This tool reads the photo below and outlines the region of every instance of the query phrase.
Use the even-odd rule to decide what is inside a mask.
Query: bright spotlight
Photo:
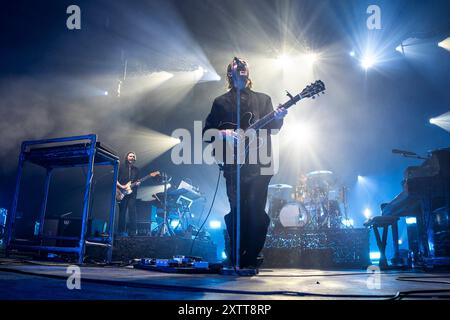
[[[399,239],[398,242],[399,245],[402,245],[403,243],[402,239]]]
[[[362,60],[361,61],[361,66],[366,70],[374,66],[376,62],[375,58],[372,56],[367,55],[369,56],[364,56]]]
[[[311,65],[317,62],[319,58],[318,55],[319,54],[314,53],[310,53],[306,55],[306,58],[310,65],[311,63]]]
[[[355,57],[356,54],[355,51],[350,51],[349,54],[351,57]]]
[[[417,221],[416,217],[409,217],[405,219],[406,223],[406,224],[410,225],[418,223],[417,222]]]
[[[438,46],[447,50],[450,51],[450,37],[449,37],[444,40],[438,43]]]
[[[172,221],[171,219],[170,226],[175,229],[176,228],[180,226],[181,228],[181,225],[180,220],[176,219],[173,219]]]
[[[212,229],[220,229],[221,227],[221,221],[215,220],[213,220],[209,222],[209,227]]]
[[[108,91],[104,91],[104,95],[107,96],[109,94]]]
[[[291,137],[295,137],[295,141],[296,145],[300,146],[304,146],[311,145],[313,140],[314,140],[314,132],[313,128],[310,124],[306,123],[299,123],[295,125],[290,125],[286,131]]]
[[[369,219],[371,217],[372,213],[371,209],[370,208],[366,208],[364,211],[364,217],[365,215],[366,219]]]
[[[364,176],[358,175],[357,178],[358,183],[364,183],[366,180]]]
[[[429,119],[429,123],[437,126],[447,131],[448,132],[450,132],[450,111],[441,115]]]
[[[402,44],[398,45],[395,49],[397,51],[401,53],[404,53],[403,45]]]
[[[227,259],[227,256],[225,252],[226,251],[222,251],[221,257],[223,258],[221,259]]]
[[[352,219],[343,219],[342,222],[343,225],[347,227],[352,227],[354,224],[354,220]]]
[[[173,142],[173,146],[180,144],[182,142],[180,138],[171,137],[171,138]]]
[[[289,67],[291,65],[292,59],[288,56],[284,54],[279,56],[276,59],[276,63],[279,67],[284,69],[285,68]]]
[[[371,260],[379,260],[381,257],[381,253],[379,252],[370,252],[369,256]]]

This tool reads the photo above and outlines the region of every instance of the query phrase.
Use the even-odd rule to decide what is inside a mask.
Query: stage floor
[[[261,300],[314,299],[384,299],[393,297],[400,292],[406,293],[415,291],[414,295],[402,295],[403,298],[438,296],[450,299],[450,272],[442,273],[433,273],[397,271],[380,272],[380,289],[368,289],[369,275],[365,270],[349,270],[331,271],[296,269],[261,269],[259,275],[251,277],[243,277],[214,274],[181,274],[165,273],[135,269],[131,267],[105,266],[81,266],[81,290],[68,290],[66,283],[68,277],[66,264],[35,262],[27,262],[5,259],[0,259],[0,300],[60,299],[101,300],[105,299],[174,300]]]

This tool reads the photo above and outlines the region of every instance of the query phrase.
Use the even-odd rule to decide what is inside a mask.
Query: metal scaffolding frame
[[[37,251],[67,253],[73,253],[77,255],[79,264],[83,263],[85,252],[87,245],[98,246],[107,248],[107,255],[106,259],[109,263],[112,258],[115,211],[115,201],[116,183],[118,178],[119,158],[114,152],[103,146],[97,140],[97,134],[87,135],[22,142],[17,174],[15,192],[11,209],[7,222],[6,247],[6,256],[11,250],[26,251]],[[84,189],[83,206],[81,224],[80,237],[50,236],[44,236],[44,230],[45,216],[48,198],[49,188],[53,170],[57,168],[66,168],[70,167],[88,167]],[[28,239],[15,239],[16,221],[16,216],[23,170],[25,162],[30,162],[46,169],[46,175],[44,187],[44,194],[40,210],[38,238],[39,244]],[[107,237],[87,237],[87,225],[89,220],[94,170],[96,166],[104,166],[106,165],[113,166],[112,194],[110,207]],[[46,240],[71,240],[79,244],[71,247],[55,246],[49,246],[42,244]]]

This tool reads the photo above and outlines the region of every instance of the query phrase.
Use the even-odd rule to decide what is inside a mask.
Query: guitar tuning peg
[[[313,94],[312,99],[315,99],[315,96]]]

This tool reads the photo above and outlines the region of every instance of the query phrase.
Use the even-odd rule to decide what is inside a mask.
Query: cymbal
[[[323,176],[328,176],[333,175],[333,172],[331,171],[323,170],[319,170],[317,171],[313,171],[308,173],[307,175],[308,177]]]
[[[273,185],[269,185],[269,189],[292,189],[293,187],[289,185],[285,184],[271,184]]]

